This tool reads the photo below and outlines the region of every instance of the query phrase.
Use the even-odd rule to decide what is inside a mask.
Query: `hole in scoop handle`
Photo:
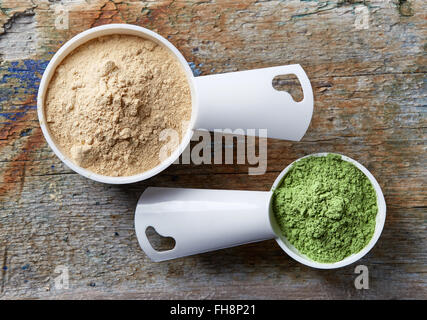
[[[304,135],[310,123],[313,111],[313,94],[310,82],[302,67],[297,64],[291,65],[220,74],[196,77],[195,81],[198,97],[199,112],[195,129],[204,129],[212,131],[216,129],[267,129],[267,137],[288,140],[299,141]],[[272,85],[272,81],[277,75],[295,74],[301,84],[304,97],[300,102],[295,102],[289,93],[275,90]]]
[[[223,190],[169,188],[148,187],[139,199],[135,214],[135,224],[136,234],[140,245],[146,254],[154,261],[163,261],[200,253],[273,238],[275,237],[269,220],[268,205],[271,194],[270,192]],[[148,227],[153,227],[161,236],[174,238],[176,244],[173,249],[165,251],[156,251],[151,245],[145,232]]]

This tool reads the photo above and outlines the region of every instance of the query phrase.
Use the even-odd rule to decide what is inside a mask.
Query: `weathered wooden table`
[[[427,298],[426,169],[426,108],[427,102],[426,71],[427,7],[423,0],[329,1],[176,1],[34,0],[2,0],[0,10],[0,104],[0,298],[274,298]],[[36,95],[40,78],[50,58],[61,45],[75,34],[94,26],[115,22],[137,24],[151,29],[166,37],[183,52],[196,74],[209,74],[294,63],[301,63],[311,80],[315,96],[315,113],[307,135],[299,142],[268,140],[268,169],[265,175],[248,176],[248,165],[174,165],[158,176],[142,183],[122,186],[103,185],[81,177],[64,166],[46,144],[39,127],[36,112]],[[325,271],[308,268],[287,257],[273,240],[161,263],[152,263],[139,248],[133,227],[134,209],[139,196],[147,186],[268,190],[278,173],[293,160],[307,154],[321,151],[335,151],[359,160],[376,176],[385,194],[388,210],[385,228],[379,242],[367,256],[355,264],[338,270]],[[369,289],[355,289],[355,265],[364,264],[369,268]],[[68,268],[69,288],[54,285],[61,268]],[[294,80],[283,80],[278,82],[293,92]]]

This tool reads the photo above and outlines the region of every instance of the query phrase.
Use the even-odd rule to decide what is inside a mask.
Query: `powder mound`
[[[330,154],[324,157],[308,157],[295,162],[273,194],[273,210],[277,221],[284,235],[299,252],[318,262],[329,263],[340,261],[346,257],[362,250],[370,241],[374,233],[378,208],[376,193],[368,178],[354,165],[343,160],[340,155]]]
[[[64,154],[77,165],[99,174],[109,176],[130,176],[152,169],[160,163],[159,155],[162,147],[169,141],[160,141],[159,137],[162,130],[173,129],[181,138],[187,129],[191,114],[191,93],[185,73],[180,64],[167,49],[149,40],[129,35],[115,35],[97,38],[82,45],[65,58],[57,68],[48,88],[46,96],[45,113],[49,130],[55,142]],[[168,154],[174,151],[168,148]]]

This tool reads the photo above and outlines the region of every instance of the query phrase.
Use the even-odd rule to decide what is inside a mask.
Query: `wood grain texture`
[[[427,298],[426,169],[426,107],[427,103],[426,70],[427,8],[423,0],[332,1],[125,1],[117,0],[31,1],[3,0],[0,5],[0,264],[0,297],[4,299],[19,298],[77,299],[86,298],[186,298],[274,298],[376,299]],[[74,35],[91,27],[113,22],[137,24],[153,30],[167,38],[183,52],[196,74],[208,74],[295,63],[301,63],[312,82],[315,98],[315,112],[308,132],[301,142],[268,140],[268,173],[258,176],[247,176],[248,165],[174,165],[148,181],[125,186],[112,186],[95,183],[72,172],[57,159],[45,142],[38,124],[35,99],[40,78],[50,58],[63,43]],[[382,236],[373,250],[358,263],[368,266],[370,273],[370,290],[355,290],[355,264],[338,270],[325,271],[308,268],[287,257],[273,240],[161,263],[152,263],[139,248],[133,229],[133,216],[137,199],[147,186],[159,186],[259,190],[268,190],[279,172],[292,161],[306,154],[325,151],[339,152],[358,160],[374,174],[383,189],[387,204],[387,220]],[[55,289],[55,268],[59,265],[68,266],[70,274],[70,289]],[[57,29],[54,24],[58,15],[57,7],[69,11],[69,29]],[[369,28],[356,29],[357,8],[366,8],[369,13]]]

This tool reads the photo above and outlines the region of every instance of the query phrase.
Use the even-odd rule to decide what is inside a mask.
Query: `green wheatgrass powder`
[[[376,217],[378,209],[375,190],[367,177],[354,165],[343,160],[339,154],[328,154],[327,156],[317,157],[313,156],[301,159],[292,166],[278,187],[274,190],[273,201],[273,208],[277,222],[284,235],[299,252],[318,262],[327,263],[337,262],[352,254],[359,252],[367,245],[374,233]]]

